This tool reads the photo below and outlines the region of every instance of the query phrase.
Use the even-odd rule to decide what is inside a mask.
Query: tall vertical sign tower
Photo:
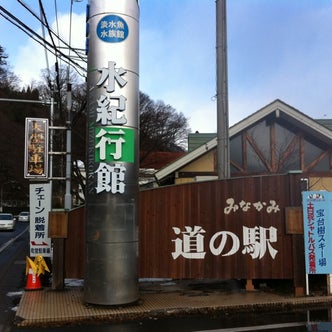
[[[138,55],[139,41],[139,9],[137,0],[89,0],[87,15],[88,93],[88,109],[87,132],[88,138],[86,200],[86,268],[84,291],[85,301],[92,304],[115,305],[135,302],[138,298],[137,254],[138,250],[137,202],[138,198],[138,135],[139,113],[139,77],[138,73],[139,63]]]

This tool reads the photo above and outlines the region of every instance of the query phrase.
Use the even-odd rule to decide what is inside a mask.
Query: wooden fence
[[[301,175],[287,175],[262,176],[195,183],[158,188],[139,192],[139,277],[143,278],[208,279],[294,279],[294,287],[304,287],[304,256],[303,233],[294,230],[299,229],[299,218],[287,218],[286,211],[291,207],[301,208]],[[69,229],[66,248],[66,260],[72,263],[66,263],[66,277],[83,277],[84,243],[80,238],[84,236],[84,213],[76,212],[76,216],[69,217]]]
[[[207,278],[272,279],[295,279],[299,282],[303,283],[304,267],[303,236],[298,234],[291,234],[287,232],[285,211],[287,207],[301,206],[300,177],[292,175],[265,176],[196,183],[161,188],[140,192],[140,234],[139,269],[141,277],[193,278],[198,279]]]

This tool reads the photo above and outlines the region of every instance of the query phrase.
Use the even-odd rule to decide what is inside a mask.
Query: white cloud
[[[332,117],[331,106],[332,96],[330,91],[332,72],[332,45],[330,38],[332,31],[332,3],[328,0],[315,1],[311,0],[282,0],[274,1],[248,0],[229,0],[227,4],[228,38],[229,114],[231,125],[239,121],[278,98],[310,116],[316,117]],[[209,132],[216,131],[216,101],[212,99],[216,92],[215,71],[215,1],[199,0],[176,0],[162,1],[140,0],[140,89],[154,100],[162,100],[189,118],[192,131]],[[12,40],[16,42],[11,46],[10,61],[13,66],[13,71],[29,84],[32,79],[39,80],[40,69],[46,67],[44,51],[37,43],[25,37],[22,43],[22,32],[19,39],[13,32]],[[84,48],[85,40],[85,13],[73,16],[72,43],[74,47]],[[60,33],[64,39],[68,40],[69,15],[59,15]],[[1,20],[0,25],[2,31],[6,30]],[[50,59],[50,65],[54,65],[54,59]]]
[[[54,67],[56,60],[55,56],[51,53],[47,51],[47,57],[45,53],[44,47],[33,39],[27,39],[27,42],[23,45],[19,47],[16,54],[12,54],[13,70],[17,76],[21,79],[23,85],[29,85],[34,81],[39,81],[41,78],[41,70],[46,69],[48,63],[50,68]],[[72,20],[71,47],[84,49],[85,45],[85,14],[78,15],[73,13]],[[69,14],[59,14],[58,18],[59,34],[62,40],[69,44]],[[56,45],[60,47],[61,52],[67,55],[69,54],[68,48],[61,48],[65,46],[58,40],[54,39]],[[45,32],[47,41],[52,44],[52,42],[46,30]],[[57,31],[57,26],[55,22],[51,26],[53,31]],[[41,27],[37,32],[41,37],[42,35]],[[58,59],[58,62],[61,63],[61,54]],[[73,51],[69,55],[74,56],[75,55]]]
[[[40,76],[40,70],[46,67],[44,53],[43,48],[36,46],[35,42],[29,40],[29,41],[26,45],[22,46],[18,49],[18,53],[15,55],[14,62],[14,70],[15,74],[19,77],[24,85],[30,85],[34,81],[38,81]]]

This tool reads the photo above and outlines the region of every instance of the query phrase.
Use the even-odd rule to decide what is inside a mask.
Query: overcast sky
[[[332,0],[227,0],[228,43],[229,113],[231,125],[239,121],[278,98],[313,118],[331,118],[332,98],[331,86],[332,74]],[[140,0],[140,90],[148,95],[154,100],[161,100],[172,106],[187,117],[193,132],[216,132],[216,47],[215,18],[216,4],[214,0]],[[46,58],[42,47],[17,28],[0,16],[0,45],[4,47],[9,56],[9,63],[15,73],[27,84],[40,78],[40,70],[46,68]],[[69,24],[70,0],[43,0],[49,22],[56,31],[55,18],[55,3],[58,10],[58,28],[63,39],[68,40],[69,34]],[[85,48],[85,11],[87,0],[73,3],[73,12],[72,47]],[[40,24],[17,0],[0,0],[0,5],[15,15],[35,31],[41,32]],[[21,0],[35,12],[39,14],[38,0]],[[50,65],[54,65],[54,60],[49,57]]]

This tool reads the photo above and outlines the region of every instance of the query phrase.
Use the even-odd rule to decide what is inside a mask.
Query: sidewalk
[[[139,302],[131,305],[115,306],[110,307],[86,305],[83,301],[83,286],[74,285],[67,285],[63,291],[54,291],[49,288],[37,291],[24,291],[15,318],[16,325],[21,327],[54,326],[73,324],[117,322],[151,318],[172,317],[181,315],[204,314],[215,312],[268,311],[289,310],[293,308],[310,308],[332,304],[332,296],[321,296],[295,297],[291,294],[278,293],[269,290],[247,292],[236,287],[225,287],[225,284],[198,284],[194,287],[185,282],[164,281],[166,282],[140,282],[140,297]]]

